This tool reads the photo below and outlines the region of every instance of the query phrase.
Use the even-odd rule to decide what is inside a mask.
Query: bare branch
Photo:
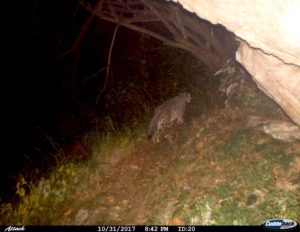
[[[100,99],[100,98],[105,90],[107,86],[108,81],[110,72],[111,60],[112,55],[112,51],[114,44],[116,36],[118,30],[120,25],[118,24],[117,24],[114,30],[114,31],[110,47],[109,52],[107,65],[106,69],[106,73],[104,86],[98,95],[96,99],[96,104],[98,104],[98,103]]]
[[[89,27],[91,23],[94,16],[92,13],[87,20],[86,20],[84,24],[81,28],[79,33],[77,37],[72,45],[69,50],[58,56],[57,59],[58,59],[62,58],[66,56],[70,53],[75,51],[80,43],[82,39]]]
[[[210,68],[214,70],[229,58],[230,52],[227,50],[233,48],[225,44],[227,39],[232,40],[232,38],[227,34],[224,38],[214,36],[214,31],[215,27],[211,26],[202,20],[200,20],[192,14],[185,14],[182,9],[173,3],[168,5],[166,4],[151,0],[101,0],[94,9],[81,2],[81,5],[93,15],[95,15],[101,19],[112,22],[138,32],[146,34],[161,41],[167,45],[185,50],[189,52],[202,61]],[[160,32],[155,29],[150,29],[135,23],[142,23],[154,22],[159,22],[165,26],[166,32]],[[168,31],[168,35],[164,34]]]
[[[175,40],[179,38],[181,36],[177,33],[179,32],[174,28],[174,26],[170,24],[166,18],[165,19],[164,15],[159,13],[154,6],[154,5],[151,1],[141,0],[141,1],[151,9],[156,16],[165,26],[171,33],[173,36]]]

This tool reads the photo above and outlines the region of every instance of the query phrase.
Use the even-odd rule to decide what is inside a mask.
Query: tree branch
[[[119,28],[120,24],[117,24],[114,30],[114,31],[110,47],[109,52],[107,64],[106,69],[106,73],[104,86],[98,95],[96,99],[96,104],[98,104],[98,103],[100,99],[100,98],[105,90],[106,89],[109,77],[110,70],[111,64],[111,62],[112,52],[115,40],[117,32]]]

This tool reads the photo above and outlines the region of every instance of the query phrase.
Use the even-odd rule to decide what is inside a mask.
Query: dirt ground
[[[170,144],[167,140],[157,145],[147,141],[143,143],[132,152],[107,169],[102,174],[96,173],[89,178],[89,183],[84,189],[80,188],[74,192],[72,208],[66,209],[63,216],[53,224],[168,224],[172,225],[183,224],[259,224],[270,218],[287,218],[299,221],[300,203],[300,142],[285,143],[275,140],[258,130],[246,127],[244,123],[246,115],[233,108],[212,113],[206,117],[198,118],[181,128],[181,136],[177,144]]]

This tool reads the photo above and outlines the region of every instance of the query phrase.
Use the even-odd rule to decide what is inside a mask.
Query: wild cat
[[[179,95],[172,98],[163,103],[156,108],[152,119],[148,128],[148,138],[154,143],[159,143],[161,138],[162,133],[168,128],[172,127],[174,125],[182,125],[184,121],[183,119],[184,111],[185,113],[186,104],[191,102],[191,96],[189,93],[185,92],[184,93],[180,93]]]

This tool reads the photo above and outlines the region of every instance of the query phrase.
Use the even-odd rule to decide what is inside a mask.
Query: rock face
[[[278,103],[286,113],[292,119],[300,126],[300,70],[298,66],[292,65],[288,65],[284,63],[280,60],[270,55],[265,54],[259,50],[250,48],[246,43],[242,42],[238,50],[236,55],[237,59],[252,75],[254,80],[257,84],[259,88]]]
[[[242,0],[173,0],[180,3],[186,9],[215,24],[221,24],[234,33],[240,39],[241,43],[236,55],[237,60],[243,65],[252,76],[260,89],[277,102],[286,113],[294,122],[300,126],[300,29],[299,25],[300,19],[300,0]]]
[[[290,142],[296,140],[300,140],[300,129],[295,125],[287,121],[272,121],[262,126],[263,131],[267,134],[273,137],[273,138],[287,142]]]

